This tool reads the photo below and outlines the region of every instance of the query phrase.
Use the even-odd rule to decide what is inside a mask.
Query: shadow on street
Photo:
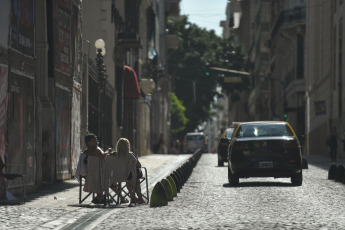
[[[51,185],[47,185],[43,187],[40,187],[38,191],[36,192],[28,193],[26,196],[26,202],[28,202],[33,201],[42,197],[45,196],[57,193],[58,192],[65,191],[71,189],[75,189],[73,188],[79,187],[79,185],[77,181],[73,179],[70,180],[56,183]],[[76,197],[78,197],[78,194],[76,194]]]

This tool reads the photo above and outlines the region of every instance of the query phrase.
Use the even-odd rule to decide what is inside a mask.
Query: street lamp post
[[[100,145],[103,149],[105,146],[104,140],[105,138],[104,131],[105,133],[104,118],[104,113],[105,89],[107,76],[106,71],[105,65],[103,60],[103,56],[104,56],[106,52],[105,49],[105,43],[102,39],[98,39],[95,43],[96,53],[97,53],[96,62],[98,73],[98,89],[99,93],[98,98],[98,136],[100,141]]]

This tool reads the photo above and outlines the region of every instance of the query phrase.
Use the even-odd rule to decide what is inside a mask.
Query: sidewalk
[[[332,162],[330,158],[328,156],[324,155],[320,155],[310,154],[308,155],[304,154],[303,157],[309,162],[307,163],[324,169],[328,171],[330,167],[333,163],[339,166],[340,165],[341,165],[345,166],[345,159],[339,159],[335,162]]]
[[[60,183],[54,184],[48,187],[40,189],[37,193],[27,194],[26,203],[21,205],[9,206],[8,205],[0,207],[0,215],[7,218],[1,218],[0,223],[3,229],[13,229],[13,225],[17,229],[91,229],[105,218],[125,208],[125,206],[118,208],[114,206],[95,205],[91,203],[91,196],[81,204],[79,204],[79,183],[74,178]],[[150,195],[153,187],[156,183],[167,176],[188,160],[193,155],[163,155],[153,154],[155,155],[144,156],[139,158],[142,166],[147,168],[149,189]],[[147,189],[142,189],[143,193]]]
[[[0,206],[0,214],[3,218],[0,219],[0,223],[1,229],[57,229],[91,229],[95,227],[105,219],[112,215],[116,215],[122,211],[130,212],[138,207],[128,208],[125,205],[117,207],[113,206],[95,205],[91,203],[91,196],[80,205],[78,200],[79,196],[79,183],[74,179],[62,182],[40,189],[37,193],[27,194],[27,199],[25,204],[19,205],[6,205]],[[155,184],[185,163],[192,155],[163,155],[153,154],[155,155],[144,156],[139,158],[143,166],[147,168],[148,173],[149,195],[151,195],[152,188]],[[147,205],[143,205],[142,207],[150,207]],[[142,189],[143,193],[146,190]]]
[[[72,179],[60,183],[54,184],[46,188],[41,189],[36,193],[31,194],[27,194],[27,201],[24,205],[28,207],[38,207],[44,205],[45,208],[59,209],[60,208],[75,210],[80,208],[79,201],[79,184],[76,179]],[[162,179],[168,175],[174,170],[184,163],[192,155],[164,155],[155,154],[151,155],[145,156],[139,158],[142,166],[147,168],[149,186],[149,190],[158,181]],[[83,202],[81,206],[84,204],[90,204],[91,197]]]

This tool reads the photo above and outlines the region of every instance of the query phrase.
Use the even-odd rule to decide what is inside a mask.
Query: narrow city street
[[[345,229],[345,184],[328,179],[328,171],[333,161],[345,166],[345,57],[345,0],[222,0],[216,1],[176,0],[0,0],[0,229],[101,229]],[[171,197],[167,175],[172,175],[177,182],[186,182],[176,197],[165,206],[167,197]],[[135,180],[145,180],[141,191],[134,199],[132,189]],[[238,178],[247,175],[273,175],[278,176],[292,176],[292,178]],[[309,163],[309,168],[301,170],[301,151]],[[147,202],[156,184],[160,194],[153,193],[152,206]],[[140,165],[147,167],[147,177],[141,176]],[[233,171],[228,174],[227,155],[231,161]],[[109,191],[119,195],[119,199],[110,199]],[[120,197],[121,187],[123,194],[131,195],[132,200]],[[84,193],[82,184],[74,178],[84,178]],[[247,166],[251,171],[241,170]]]
[[[177,197],[165,207],[153,208],[146,206],[138,206],[134,208],[128,208],[120,209],[97,225],[94,229],[277,229],[345,229],[345,185],[327,179],[327,168],[329,163],[324,159],[310,158],[309,169],[303,171],[304,182],[302,186],[296,187],[291,185],[290,179],[257,178],[241,179],[239,187],[230,187],[227,180],[227,164],[223,167],[216,166],[217,155],[213,154],[203,154],[187,183],[183,187]]]
[[[334,181],[327,179],[330,161],[325,158],[308,155],[309,169],[303,170],[303,186],[291,186],[290,179],[257,178],[241,179],[239,187],[232,187],[228,184],[227,175],[227,164],[223,167],[217,167],[217,154],[205,153],[201,157],[192,174],[181,190],[177,197],[166,206],[153,208],[148,205],[138,205],[134,207],[128,207],[124,205],[117,207],[103,207],[103,205],[90,205],[90,201],[78,206],[78,188],[73,180],[39,192],[38,194],[29,194],[29,199],[24,205],[0,206],[0,213],[2,217],[0,221],[1,229],[275,229],[345,229],[345,223],[345,185]],[[154,184],[188,159],[191,155],[153,155],[141,158],[143,164],[149,167],[149,187],[151,192]],[[337,164],[344,164],[343,160]]]

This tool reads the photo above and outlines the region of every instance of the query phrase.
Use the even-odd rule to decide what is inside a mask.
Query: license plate
[[[259,162],[259,168],[273,168],[273,162],[271,161],[267,161],[263,162]]]

